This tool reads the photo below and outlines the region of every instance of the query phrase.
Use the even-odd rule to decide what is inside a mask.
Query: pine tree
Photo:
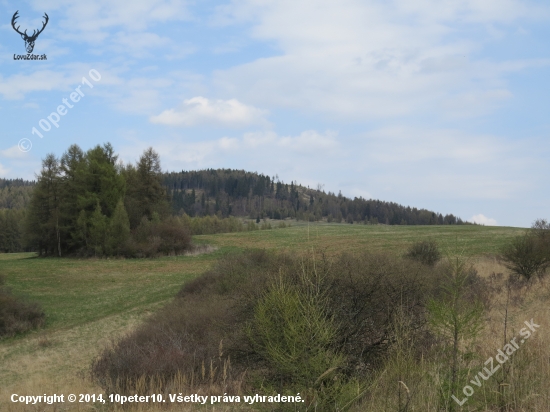
[[[96,207],[89,221],[89,245],[93,251],[95,255],[102,255],[105,251],[105,244],[107,228],[107,218],[102,212],[99,202],[97,202]]]
[[[62,155],[60,167],[62,172],[62,190],[61,217],[61,229],[68,251],[73,251],[82,247],[82,239],[77,230],[77,221],[79,217],[80,210],[79,205],[79,197],[85,195],[85,187],[83,183],[83,177],[85,165],[84,157],[84,153],[78,145],[73,145]]]
[[[119,199],[124,196],[125,190],[125,182],[116,165],[117,156],[115,156],[111,145],[108,143],[102,147],[98,145],[86,153],[85,158],[86,165],[85,165],[82,178],[84,187],[83,193],[79,198],[79,210],[85,209],[90,215],[94,210],[98,201],[105,216],[111,217]]]
[[[45,254],[52,254],[60,256],[62,252],[61,243],[61,233],[59,224],[60,216],[61,192],[61,173],[58,159],[52,154],[48,154],[42,163],[42,169],[30,203],[25,224],[25,234],[27,246],[35,250],[38,250],[40,255]]]
[[[122,199],[118,202],[112,217],[109,222],[109,226],[107,238],[107,254],[118,254],[122,253],[128,240],[130,237],[130,224],[127,212],[126,211]]]
[[[76,232],[75,237],[78,241],[78,244],[81,249],[89,249],[89,234],[87,218],[86,213],[83,209],[79,213],[76,223],[75,232]]]
[[[125,205],[130,218],[131,228],[136,228],[139,224],[143,215],[150,219],[154,211],[164,218],[170,214],[170,208],[167,197],[167,194],[162,182],[160,159],[158,154],[151,147],[143,153],[135,167],[131,166],[127,167],[124,172],[128,189],[126,195]]]
[[[461,381],[465,381],[468,371],[468,360],[471,355],[463,350],[470,350],[470,346],[482,327],[483,304],[472,292],[475,288],[475,282],[477,278],[477,273],[472,267],[467,265],[467,261],[458,256],[448,259],[447,270],[443,273],[445,281],[442,287],[440,300],[430,299],[427,308],[430,315],[430,322],[433,329],[444,341],[447,345],[445,363],[448,369],[441,375],[440,399],[446,410],[453,411],[457,408],[451,397],[458,395],[458,391]]]

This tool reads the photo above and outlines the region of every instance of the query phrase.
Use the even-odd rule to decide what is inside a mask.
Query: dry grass
[[[125,313],[64,330],[38,332],[13,342],[0,346],[0,411],[18,411],[91,410],[90,405],[80,404],[71,406],[65,405],[64,409],[54,405],[37,408],[9,402],[9,397],[14,393],[25,395],[53,394],[102,393],[102,389],[92,383],[88,378],[91,359],[98,355],[101,349],[109,344],[111,340],[131,331],[150,313],[164,304],[162,303],[151,306],[146,310]]]
[[[192,249],[188,251],[187,251],[182,255],[187,256],[198,256],[200,255],[212,253],[218,250],[219,249],[208,244],[200,244],[198,245],[193,245]]]
[[[513,288],[509,295],[506,285],[507,276],[490,276],[494,273],[505,273],[502,266],[493,257],[484,257],[475,260],[475,266],[481,276],[490,281],[494,289],[490,308],[486,314],[482,333],[475,342],[474,349],[475,360],[470,363],[469,379],[473,379],[479,371],[483,371],[484,363],[513,338],[519,336],[520,329],[526,326],[523,322],[532,320],[541,327],[527,340],[518,349],[503,366],[507,372],[505,376],[494,376],[483,382],[480,389],[471,384],[476,393],[460,408],[453,401],[449,401],[456,410],[471,411],[508,411],[550,411],[550,405],[550,330],[550,278]],[[447,367],[427,358],[415,359],[410,352],[410,342],[405,334],[397,344],[384,369],[377,374],[371,382],[366,402],[355,410],[368,412],[391,411],[440,411],[440,401],[437,388],[438,382],[436,378],[438,369]],[[456,394],[458,399],[464,398],[461,387],[460,393]]]
[[[481,277],[486,279],[490,277],[494,273],[503,273],[501,274],[507,273],[507,269],[502,265],[499,262],[496,255],[485,255],[480,257],[474,258],[472,259],[472,263],[475,267],[478,273]]]

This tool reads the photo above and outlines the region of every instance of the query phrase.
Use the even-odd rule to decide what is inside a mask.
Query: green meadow
[[[7,400],[10,393],[39,392],[99,391],[100,389],[87,379],[91,362],[105,346],[132,330],[139,322],[169,301],[186,281],[203,273],[221,256],[226,253],[251,248],[288,250],[294,253],[314,249],[330,255],[344,251],[355,253],[365,250],[384,250],[401,255],[413,241],[423,239],[436,239],[444,253],[460,253],[475,260],[492,259],[502,245],[525,229],[468,225],[454,226],[398,226],[312,223],[299,222],[290,227],[256,231],[194,236],[194,243],[198,245],[211,245],[214,249],[208,253],[152,259],[106,259],[40,258],[31,253],[0,254],[0,272],[6,276],[7,284],[15,294],[41,304],[48,317],[44,329],[0,341],[0,383],[3,389],[2,399]]]
[[[204,272],[214,261],[225,253],[249,248],[272,249],[287,249],[295,252],[311,249],[322,251],[330,255],[344,251],[353,253],[365,250],[384,250],[399,254],[404,252],[408,245],[418,239],[435,239],[443,251],[454,254],[459,253],[472,258],[495,255],[505,242],[524,230],[516,228],[465,225],[457,226],[402,226],[331,224],[320,223],[308,225],[304,223],[281,229],[194,236],[195,244],[207,244],[217,248],[214,252],[189,256],[167,257],[152,259],[108,259],[38,258],[33,253],[0,254],[0,269],[7,277],[7,283],[16,294],[41,303],[47,314],[47,330],[70,328],[107,317],[154,306],[173,297],[184,282]],[[10,344],[21,338],[13,338],[2,345]]]

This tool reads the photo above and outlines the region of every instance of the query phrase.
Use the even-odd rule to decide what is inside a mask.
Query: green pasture
[[[414,241],[420,239],[435,239],[444,251],[474,256],[495,254],[510,237],[522,233],[523,229],[501,227],[465,226],[401,226],[333,224],[309,224],[302,224],[280,229],[196,236],[195,243],[212,245],[218,248],[214,253],[153,259],[107,259],[39,258],[32,254],[0,254],[0,272],[6,276],[7,284],[16,295],[23,296],[42,305],[47,315],[46,329],[53,330],[70,328],[110,316],[153,307],[172,298],[184,282],[206,271],[217,258],[225,253],[250,248],[263,248],[298,252],[313,249],[324,250],[328,255],[344,251],[354,253],[364,250],[385,250],[399,255]]]
[[[436,240],[444,253],[461,253],[470,257],[496,254],[502,246],[512,237],[525,231],[524,229],[505,227],[489,227],[473,225],[445,226],[399,226],[321,223],[307,224],[301,221],[298,225],[294,224],[290,227],[278,229],[196,236],[195,241],[199,243],[207,243],[218,247],[222,250],[236,250],[246,248],[284,249],[295,250],[304,250],[312,248],[324,250],[328,253],[338,253],[343,251],[356,252],[365,250],[378,251],[384,250],[391,253],[400,254],[404,252],[410,244],[417,240],[428,239]]]

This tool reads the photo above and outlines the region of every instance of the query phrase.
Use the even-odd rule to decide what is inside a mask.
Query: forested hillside
[[[35,251],[49,255],[65,254],[147,256],[159,253],[173,253],[186,245],[176,245],[176,237],[184,234],[198,234],[259,229],[253,222],[242,222],[235,217],[252,219],[258,222],[266,218],[280,220],[289,218],[297,220],[396,225],[442,225],[467,223],[451,214],[445,215],[424,209],[407,207],[391,202],[359,198],[350,199],[342,195],[302,186],[293,181],[288,184],[274,177],[242,170],[216,169],[162,173],[159,155],[149,148],[136,164],[121,165],[110,143],[84,152],[74,144],[60,158],[51,153],[43,160],[42,169],[35,182],[0,179],[0,252]],[[267,223],[261,228],[272,228]]]
[[[32,190],[35,184],[35,181],[27,181],[20,179],[0,179],[0,209],[23,209],[27,207],[30,201]]]
[[[165,173],[163,177],[175,213],[185,213],[191,216],[199,216],[217,214],[221,217],[234,216],[277,219],[294,218],[301,220],[318,221],[324,219],[328,221],[353,223],[425,225],[462,224],[465,222],[451,214],[445,215],[424,209],[407,207],[391,202],[358,198],[350,199],[341,195],[303,187],[294,181],[289,184],[280,181],[276,178],[241,170],[219,169],[196,171],[183,171],[179,173]]]

